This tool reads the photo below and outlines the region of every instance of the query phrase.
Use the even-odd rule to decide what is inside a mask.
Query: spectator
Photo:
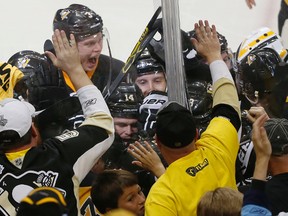
[[[218,216],[238,216],[240,215],[243,199],[243,195],[238,191],[237,190],[226,187],[221,187],[219,188],[214,189],[216,190],[206,192],[202,197],[197,207],[197,216],[205,216],[209,215]]]
[[[138,216],[144,216],[144,209],[145,197],[138,184],[137,177],[130,172],[125,170],[105,170],[105,171],[97,175],[93,184],[91,192],[91,195],[93,202],[98,210],[103,214],[108,212],[111,210],[119,208],[125,209],[130,211]]]
[[[244,200],[243,215],[251,215],[251,209],[255,210],[257,208],[261,209],[262,213],[257,215],[277,215],[281,212],[288,212],[287,205],[286,206],[287,186],[287,170],[286,166],[287,162],[287,147],[288,121],[287,119],[269,118],[263,108],[253,107],[249,111],[248,116],[249,120],[253,122],[252,140],[254,145],[254,150],[256,154],[256,160],[252,183],[249,191],[245,195]],[[267,176],[267,172],[273,176],[266,183]]]
[[[193,43],[198,53],[205,57],[210,67],[213,83],[213,118],[208,127],[199,140],[196,140],[197,133],[194,121],[190,111],[182,106],[175,102],[169,102],[159,110],[156,120],[156,142],[164,158],[169,165],[165,172],[155,183],[152,187],[148,195],[145,205],[145,215],[163,215],[167,216],[172,215],[196,215],[197,204],[204,193],[210,190],[213,190],[219,187],[230,187],[236,189],[235,174],[235,162],[239,145],[237,131],[240,126],[240,110],[236,88],[234,84],[233,79],[225,63],[222,59],[220,52],[220,46],[215,26],[210,27],[208,21],[199,21],[199,24],[195,23],[195,28],[197,39],[193,39]]]
[[[271,209],[272,215],[278,215],[281,211],[288,212],[288,204],[287,206],[288,200],[287,198],[288,194],[288,180],[287,182],[288,174],[288,170],[287,166],[288,160],[288,119],[270,118],[265,124],[265,128],[270,142],[272,147],[272,151],[269,162],[269,172],[273,177],[267,182],[266,187],[266,194],[268,198],[271,205]]]
[[[269,206],[267,197],[265,193],[265,189],[269,160],[272,151],[271,149],[271,145],[264,128],[265,121],[269,118],[267,114],[262,112],[257,112],[260,110],[255,110],[250,112],[254,122],[253,125],[252,138],[256,155],[256,160],[255,167],[253,175],[252,183],[249,190],[245,194],[243,200],[243,206],[241,212],[242,216],[255,216],[268,215],[266,216],[272,215],[268,208]]]

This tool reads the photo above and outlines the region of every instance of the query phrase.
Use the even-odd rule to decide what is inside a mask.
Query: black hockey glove
[[[168,101],[168,97],[166,92],[156,91],[152,91],[145,99],[144,97],[143,103],[140,107],[139,112],[140,112],[139,121],[141,125],[141,129],[147,131],[154,130],[155,126],[156,119],[156,115],[158,111],[163,104]]]
[[[36,110],[42,110],[65,98],[69,97],[69,96],[63,76],[62,71],[54,66],[51,61],[47,59],[47,61],[43,61],[39,63],[39,67],[34,70],[30,75],[30,81],[28,84],[28,101],[35,106]]]

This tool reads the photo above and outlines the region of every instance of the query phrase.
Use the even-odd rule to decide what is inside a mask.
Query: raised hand
[[[137,141],[133,144],[130,144],[127,152],[137,159],[137,161],[133,161],[132,163],[152,172],[156,177],[160,177],[165,171],[165,168],[161,161],[160,157],[158,155],[150,145],[147,141],[144,141],[145,145],[145,147],[138,142]]]
[[[69,42],[64,31],[63,30],[59,31],[60,30],[56,29],[52,37],[53,44],[55,51],[56,55],[49,51],[44,52],[51,60],[56,67],[60,68],[68,74],[76,90],[86,85],[92,85],[91,81],[86,74],[82,66],[75,38],[73,34],[70,35],[70,40]]]
[[[253,124],[252,137],[252,139],[256,156],[256,160],[253,178],[261,180],[265,180],[266,178],[268,165],[270,157],[272,150],[271,145],[264,127],[265,122],[269,119],[268,114],[264,113],[258,117]]]
[[[194,26],[196,37],[197,38],[192,38],[191,40],[194,46],[197,51],[197,53],[204,57],[208,63],[209,64],[214,61],[217,60],[222,60],[221,54],[221,50],[219,41],[215,25],[212,25],[212,27],[209,26],[209,22],[206,20],[203,22],[201,19],[197,24],[196,22]]]

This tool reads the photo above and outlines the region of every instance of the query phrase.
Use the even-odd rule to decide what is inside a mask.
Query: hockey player
[[[142,131],[153,137],[153,131],[156,118],[156,114],[159,109],[164,103],[168,101],[167,90],[167,84],[166,79],[165,68],[161,61],[154,59],[150,54],[148,50],[144,50],[139,59],[135,62],[135,66],[137,71],[137,77],[135,82],[139,87],[145,97],[139,111],[140,114],[139,119],[140,126]]]
[[[273,32],[270,28],[264,27],[253,32],[243,40],[238,49],[236,54],[236,58],[238,65],[238,71],[236,74],[236,82],[241,101],[241,108],[247,110],[254,107],[260,107],[265,110],[270,117],[284,118],[287,111],[288,103],[288,86],[287,59],[287,51],[283,46],[280,36]],[[240,169],[238,182],[241,184],[245,184],[250,183],[250,179],[252,177],[256,159],[252,144],[250,137],[250,133],[252,128],[250,123],[244,118],[242,122],[243,126],[244,136],[242,138],[238,156]]]
[[[0,209],[1,215],[15,215],[20,201],[24,197],[34,188],[45,186],[57,188],[64,194],[67,202],[67,206],[69,210],[68,215],[74,216],[78,215],[78,190],[79,184],[95,163],[110,146],[112,144],[114,136],[114,130],[113,121],[107,106],[99,90],[93,84],[86,74],[80,62],[79,54],[74,36],[70,34],[70,44],[67,38],[64,31],[55,30],[54,34],[52,37],[56,54],[56,56],[50,52],[45,53],[51,58],[54,65],[66,71],[77,93],[86,119],[78,129],[63,134],[54,138],[41,142],[38,131],[32,120],[32,116],[35,110],[30,104],[15,99],[5,100],[1,101],[0,112],[1,119],[0,130],[0,185],[1,189],[0,202]]]
[[[66,32],[66,35],[74,34],[77,44],[77,48],[78,48],[82,66],[90,79],[98,88],[102,92],[106,85],[113,81],[117,75],[120,71],[124,64],[122,61],[115,59],[105,55],[101,54],[103,46],[103,41],[105,36],[103,32],[103,22],[101,17],[92,10],[84,5],[78,4],[72,4],[68,7],[63,9],[59,9],[56,13],[53,22],[53,28],[63,30]],[[75,90],[68,77],[64,71],[64,77],[67,84],[73,91]]]

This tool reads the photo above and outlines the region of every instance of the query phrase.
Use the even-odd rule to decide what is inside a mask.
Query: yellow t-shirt
[[[216,189],[218,187],[230,187],[236,189],[235,174],[235,162],[239,146],[236,129],[233,126],[227,119],[221,117],[217,117],[212,119],[208,127],[199,140],[195,143],[196,147],[196,150],[184,157],[177,160],[170,164],[165,173],[155,182],[150,191],[146,200],[145,207],[145,216],[177,216],[197,215],[197,205],[201,197],[208,191]]]
[[[0,100],[7,98],[13,98],[14,88],[16,84],[19,80],[23,78],[24,74],[16,67],[6,63],[0,62],[0,87],[1,85],[0,94]]]

